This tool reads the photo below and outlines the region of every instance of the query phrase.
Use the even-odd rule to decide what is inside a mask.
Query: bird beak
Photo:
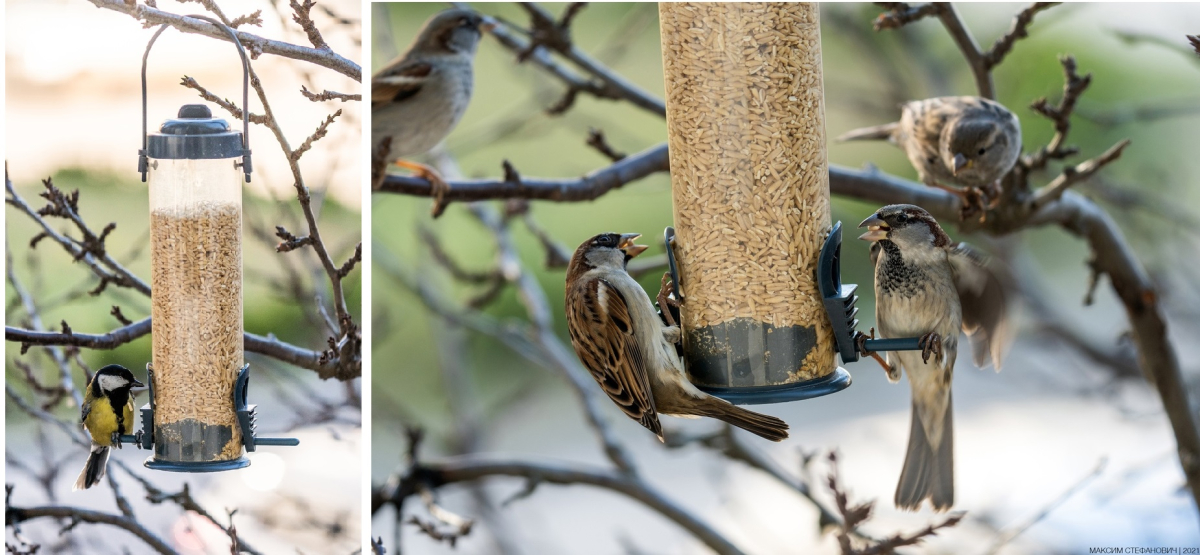
[[[887,239],[887,235],[889,228],[885,221],[878,216],[878,214],[874,214],[862,222],[858,227],[860,228],[867,227],[868,231],[859,237],[859,239],[873,242]]]
[[[135,380],[131,384],[131,391],[136,391],[138,392],[146,390],[146,386],[142,382]]]
[[[968,168],[971,166],[971,161],[961,154],[954,154],[952,173],[957,176],[959,172]]]
[[[497,20],[487,16],[482,17],[482,22],[479,26],[480,31],[484,33],[488,33],[495,29],[498,25]]]
[[[640,254],[649,248],[647,246],[634,244],[634,241],[642,235],[635,233],[622,234],[619,247],[626,255],[630,259]]]

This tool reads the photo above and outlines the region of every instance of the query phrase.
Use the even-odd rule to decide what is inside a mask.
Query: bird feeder
[[[143,410],[143,428],[136,440],[141,447],[155,452],[146,462],[148,468],[175,471],[202,472],[236,469],[250,464],[242,452],[264,442],[253,437],[254,408],[246,403],[248,368],[243,359],[242,228],[242,181],[250,182],[251,166],[247,134],[248,60],[232,29],[204,16],[187,16],[211,22],[229,33],[243,58],[243,131],[233,130],[225,120],[214,117],[207,105],[183,105],[176,118],[164,120],[157,133],[147,133],[146,62],[151,48],[167,26],[160,27],[147,46],[142,68],[143,142],[138,165],[144,181],[148,182],[150,201],[152,281],[152,365],[148,367],[151,403]]]
[[[690,379],[702,390],[738,404],[787,402],[827,394],[849,387],[850,375],[836,365],[837,346],[816,277],[818,256],[831,229],[818,9],[815,3],[717,3],[659,3],[664,68],[675,230],[672,253],[678,264],[676,286],[682,300],[683,352]]]

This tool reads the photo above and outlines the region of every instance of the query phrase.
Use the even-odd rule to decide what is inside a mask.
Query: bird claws
[[[856,332],[855,341],[859,352],[864,356],[869,356],[875,360],[884,370],[889,377],[893,374],[893,370],[883,357],[876,352],[866,349],[866,341],[869,339],[875,339],[875,328],[871,327],[869,336],[861,332]]]
[[[670,311],[669,307],[680,307],[681,303],[676,299],[670,298],[670,295],[675,292],[673,283],[669,272],[665,272],[660,283],[660,290],[656,298],[660,309],[669,327],[678,325]]]
[[[942,345],[942,337],[934,332],[930,332],[920,337],[918,345],[921,349],[923,362],[928,363],[931,356],[936,355],[936,360],[940,360],[943,354]]]
[[[393,163],[399,167],[411,170],[415,176],[423,178],[430,182],[431,197],[433,198],[433,205],[431,209],[431,216],[435,218],[439,217],[444,211],[448,205],[446,198],[451,189],[449,185],[434,168],[423,164],[402,160],[398,160]]]
[[[116,448],[120,449],[124,448],[121,439],[121,435],[119,431],[111,434],[111,441]]]

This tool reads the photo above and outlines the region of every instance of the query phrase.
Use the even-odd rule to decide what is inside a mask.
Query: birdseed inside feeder
[[[675,230],[674,254],[678,261],[685,360],[691,380],[703,390],[738,404],[772,403],[803,399],[838,391],[850,385],[850,375],[836,365],[834,338],[815,277],[818,256],[831,227],[818,10],[816,3],[660,3]]]

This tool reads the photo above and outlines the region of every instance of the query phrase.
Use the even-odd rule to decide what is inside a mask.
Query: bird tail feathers
[[[709,402],[697,408],[696,414],[718,419],[771,441],[781,441],[789,437],[788,431],[789,427],[787,423],[776,417],[759,413],[738,407],[718,398],[710,397]]]
[[[84,468],[78,477],[72,489],[75,491],[87,489],[97,484],[104,477],[110,450],[109,447],[97,445],[93,444],[88,458]]]
[[[860,140],[892,140],[894,132],[899,127],[899,122],[893,122],[891,123],[857,129],[848,132],[838,137],[835,141],[842,142]]]
[[[935,511],[943,511],[950,508],[954,501],[953,472],[953,448],[952,401],[948,397],[943,419],[940,445],[933,447],[923,427],[918,410],[918,405],[914,402],[912,410],[912,421],[907,452],[894,500],[897,509],[917,511],[923,500],[929,498]]]

